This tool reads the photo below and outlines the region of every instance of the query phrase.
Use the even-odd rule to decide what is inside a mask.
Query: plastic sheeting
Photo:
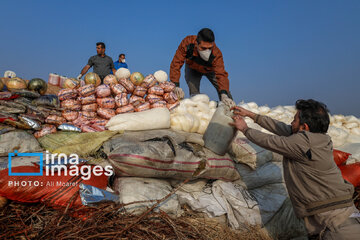
[[[81,183],[80,183],[79,187],[79,191],[82,204],[86,206],[90,206],[96,204],[96,203],[107,202],[119,202],[119,196],[116,195],[108,191],[89,185]]]

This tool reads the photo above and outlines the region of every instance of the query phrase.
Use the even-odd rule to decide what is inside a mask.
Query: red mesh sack
[[[356,163],[347,165],[343,165],[339,166],[339,168],[341,172],[344,179],[351,183],[356,187],[359,187],[360,185],[360,162]]]
[[[335,162],[338,166],[341,165],[345,164],[345,163],[351,154],[349,153],[344,152],[339,150],[335,150],[334,148],[333,153],[333,157]]]

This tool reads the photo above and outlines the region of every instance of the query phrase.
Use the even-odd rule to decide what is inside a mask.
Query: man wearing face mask
[[[117,71],[120,68],[128,68],[128,66],[125,59],[125,54],[121,53],[119,56],[119,60],[115,62],[114,61],[114,66]]]
[[[225,71],[222,53],[215,43],[215,39],[213,31],[207,27],[199,31],[198,36],[191,35],[184,38],[180,44],[170,65],[170,80],[177,85],[175,92],[180,98],[184,98],[184,91],[180,88],[179,83],[181,68],[185,62],[185,79],[188,85],[190,94],[192,96],[200,93],[200,84],[201,78],[205,75],[217,91],[220,100],[230,107],[235,105],[229,90],[229,84],[228,73]]]

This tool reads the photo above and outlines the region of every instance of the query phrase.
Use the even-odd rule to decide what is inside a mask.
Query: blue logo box
[[[18,153],[16,149],[14,152],[15,153],[9,153],[8,156],[8,175],[11,176],[43,176],[43,153]],[[22,156],[26,157],[31,156],[31,157],[35,156],[39,157],[40,162],[39,163],[40,168],[40,172],[33,173],[35,172],[28,173],[24,172],[18,173],[14,173],[11,171],[12,169],[11,165],[12,157],[14,157],[17,156],[22,157]]]

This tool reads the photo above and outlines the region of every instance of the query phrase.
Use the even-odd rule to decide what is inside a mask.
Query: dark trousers
[[[221,100],[221,97],[219,92],[219,88],[216,77],[215,72],[205,73],[201,73],[189,67],[188,64],[185,64],[185,79],[189,88],[190,97],[191,96],[192,96],[200,93],[200,85],[201,77],[205,75],[210,82],[215,88],[218,93],[219,100]],[[232,98],[230,94],[230,91],[229,93],[229,97]]]

